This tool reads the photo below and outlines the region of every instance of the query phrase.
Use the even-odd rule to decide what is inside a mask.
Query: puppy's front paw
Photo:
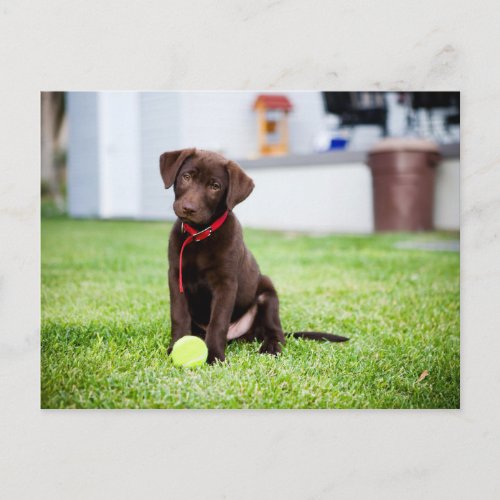
[[[282,346],[280,342],[278,340],[274,339],[265,339],[259,350],[260,354],[266,354],[277,355],[282,352]]]
[[[209,348],[209,351],[207,361],[208,364],[213,364],[217,362],[217,361],[222,362],[226,361],[225,360],[225,356],[224,352],[220,352],[211,350]]]

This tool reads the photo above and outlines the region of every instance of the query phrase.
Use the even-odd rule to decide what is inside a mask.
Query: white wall
[[[309,165],[285,167],[251,169],[247,172],[254,180],[256,186],[250,197],[234,210],[245,226],[259,228],[298,231],[323,232],[370,233],[373,229],[371,176],[368,168],[360,163],[321,165],[317,166]]]
[[[219,152],[229,157],[247,157],[253,155],[257,150],[257,123],[255,114],[252,110],[254,98],[254,93],[248,92],[188,92],[180,94],[180,101],[182,110],[180,126],[182,135],[179,147],[195,147]]]
[[[314,138],[316,134],[322,130],[325,114],[323,100],[322,96],[320,92],[299,92],[295,93],[286,93],[295,107],[289,116],[289,130],[290,152],[294,154],[310,154],[313,150]]]
[[[435,190],[434,224],[436,229],[447,230],[458,230],[460,226],[460,168],[459,159],[447,159],[439,165],[436,172]]]
[[[140,93],[141,108],[140,121],[140,139],[141,149],[140,158],[141,180],[140,188],[141,196],[140,218],[172,218],[173,189],[165,190],[160,176],[159,165],[159,157],[163,152],[181,148],[181,104],[178,93],[164,92]]]
[[[140,215],[140,145],[139,124],[139,95],[135,93],[121,92],[99,92],[97,101],[98,109],[98,120],[100,137],[99,144],[99,158],[100,166],[99,171],[100,197],[99,212],[101,217],[136,217]]]
[[[179,126],[182,132],[180,147],[195,147],[216,151],[233,158],[248,158],[255,157],[257,152],[257,117],[253,109],[254,101],[260,92],[184,92],[179,94],[181,110]],[[289,126],[290,152],[297,155],[312,152],[313,138],[321,126],[324,114],[321,92],[279,92],[288,96],[294,107],[289,116]]]

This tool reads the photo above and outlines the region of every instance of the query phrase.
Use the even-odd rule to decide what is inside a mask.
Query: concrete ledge
[[[355,163],[364,163],[368,153],[367,151],[361,151],[339,150],[339,151],[301,155],[292,155],[268,157],[264,157],[252,160],[248,159],[241,159],[236,161],[246,170],[274,167],[288,167],[310,165],[325,165]],[[454,143],[440,146],[440,152],[443,158],[460,158],[460,143]]]

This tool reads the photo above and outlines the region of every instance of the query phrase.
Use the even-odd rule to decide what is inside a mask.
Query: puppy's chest
[[[190,313],[194,321],[204,325],[208,324],[210,320],[210,311],[214,288],[217,286],[217,276],[219,275],[216,261],[214,256],[207,252],[200,251],[195,248],[184,254],[183,265],[183,280],[185,291],[185,295],[188,302]]]
[[[215,270],[220,264],[221,258],[212,251],[209,245],[200,246],[201,243],[193,243],[185,249],[183,257],[183,269],[185,273],[197,274],[201,276],[206,274],[208,272]]]
[[[193,291],[206,288],[213,288],[219,280],[225,273],[227,261],[226,256],[215,252],[211,249],[209,245],[203,245],[204,241],[199,243],[193,243],[191,247],[186,248],[184,252],[182,269],[183,275],[184,285]]]

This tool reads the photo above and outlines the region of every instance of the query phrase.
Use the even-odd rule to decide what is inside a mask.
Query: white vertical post
[[[112,217],[135,218],[139,215],[141,186],[140,165],[140,124],[139,97],[138,93],[122,92],[101,92],[98,97],[99,159],[100,166],[99,171],[100,188],[99,197],[99,215],[104,218]]]

